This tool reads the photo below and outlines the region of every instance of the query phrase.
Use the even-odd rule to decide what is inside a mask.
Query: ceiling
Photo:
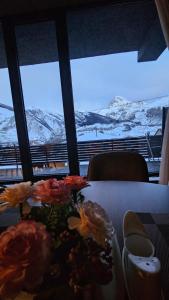
[[[0,17],[11,15],[27,14],[29,13],[36,12],[59,7],[71,7],[96,4],[96,3],[100,4],[101,3],[117,3],[122,2],[120,3],[131,2],[137,2],[141,0],[1,0],[0,3]]]
[[[166,47],[164,37],[161,28],[154,1],[145,0],[139,1],[112,1],[115,5],[109,4],[104,6],[92,7],[85,9],[81,8],[69,11],[67,15],[69,42],[70,58],[72,59],[97,56],[101,55],[133,51],[137,51],[138,55],[137,62],[143,62],[157,59]],[[26,65],[58,61],[55,26],[53,21],[16,26],[16,34],[20,65]],[[43,0],[29,0],[30,7],[27,6],[28,1],[15,0],[11,1],[5,0],[6,5],[10,2],[15,9],[15,13],[20,11],[28,12],[28,9],[33,9],[46,8],[53,5],[73,5],[78,3],[96,2],[96,0],[48,0],[48,2]],[[6,60],[2,35],[0,31],[0,68],[6,67]],[[1,10],[1,1],[0,6],[1,15],[6,10]],[[12,7],[10,6],[10,10],[7,10],[12,12]],[[16,8],[14,3],[19,5]]]

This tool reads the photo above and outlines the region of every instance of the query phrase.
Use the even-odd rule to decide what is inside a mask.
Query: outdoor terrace
[[[88,163],[92,156],[100,153],[112,151],[131,151],[140,153],[146,159],[150,176],[158,176],[160,163],[162,140],[162,135],[156,136],[145,136],[133,138],[129,138],[106,140],[88,141],[82,142],[78,142],[78,156],[80,167],[80,173],[85,176],[87,172]],[[31,156],[34,175],[42,175],[46,174],[53,175],[58,174],[63,175],[69,173],[68,161],[67,146],[64,142],[63,144],[51,144],[35,145],[30,147]],[[0,178],[3,180],[17,179],[21,179],[22,175],[19,147],[15,145],[8,147],[0,146]]]

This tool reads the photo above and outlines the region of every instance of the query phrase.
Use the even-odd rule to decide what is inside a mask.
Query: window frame
[[[67,17],[65,9],[61,9],[55,13],[43,14],[40,16],[28,16],[24,19],[9,17],[2,19],[2,32],[4,40],[8,71],[9,72],[10,84],[12,95],[15,119],[20,153],[23,176],[23,180],[9,179],[0,182],[5,183],[31,180],[34,181],[44,178],[54,177],[59,179],[67,174],[55,174],[51,176],[50,174],[34,175],[33,171],[27,125],[25,111],[24,99],[19,65],[17,45],[15,31],[16,25],[21,25],[42,22],[51,21],[55,22],[56,37],[58,49],[58,56],[60,76],[61,81],[62,99],[65,124],[69,167],[69,175],[79,175],[79,166],[77,144],[75,121],[74,103],[73,98],[71,74],[69,53],[69,49],[67,27]]]

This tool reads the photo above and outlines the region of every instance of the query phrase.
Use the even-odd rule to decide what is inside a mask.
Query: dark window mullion
[[[33,178],[33,174],[31,157],[29,141],[28,134],[26,119],[22,88],[18,57],[14,25],[7,19],[2,22],[2,27],[4,39],[6,54],[7,59],[7,63],[9,74],[13,103],[15,118],[19,146],[20,150],[20,154],[23,174],[23,180],[30,180]]]
[[[73,100],[72,83],[71,76],[70,59],[69,54],[68,35],[67,30],[66,13],[63,11],[61,11],[58,16],[56,23],[56,29],[58,52],[60,72],[62,92],[65,123],[66,134],[67,142],[68,156],[69,162],[70,174],[75,175],[79,174],[78,152],[77,147],[77,139],[76,134],[75,117]]]

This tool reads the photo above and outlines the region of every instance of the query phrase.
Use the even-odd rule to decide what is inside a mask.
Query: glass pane
[[[20,26],[16,27],[16,33],[21,75],[25,106],[29,138],[31,149],[34,175],[55,174],[60,174],[69,172],[65,131],[60,80],[58,57],[57,56],[57,50],[55,26],[55,22],[44,22],[42,23]]]
[[[15,120],[13,107],[11,91],[8,71],[7,67],[5,50],[2,32],[2,30],[0,27],[0,181],[22,179],[22,169],[20,159],[20,155],[19,151]]]
[[[160,25],[156,9],[153,3],[143,4],[137,3],[133,4],[130,3],[122,5],[114,5],[102,7],[96,9],[92,8],[84,11],[76,11],[69,13],[68,18],[69,38],[69,42],[71,61],[71,66],[74,100],[76,115],[76,124],[81,174],[86,175],[88,163],[89,159],[95,154],[108,151],[136,151],[142,154],[147,160],[150,173],[155,173],[159,171],[159,167],[161,154],[162,128],[162,108],[169,105],[169,88],[168,81],[169,57]]]

